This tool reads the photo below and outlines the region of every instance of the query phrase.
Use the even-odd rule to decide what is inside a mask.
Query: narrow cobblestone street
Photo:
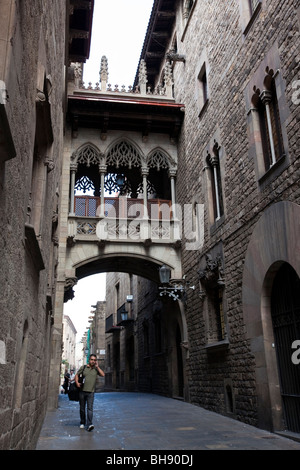
[[[115,393],[101,393],[95,394],[94,410],[94,424],[95,428],[91,433],[79,428],[79,403],[69,401],[66,395],[59,395],[59,406],[57,410],[47,414],[36,449],[41,450],[101,450],[114,451],[151,450],[155,451],[164,450],[176,451],[191,450],[300,450],[300,442],[295,441],[276,434],[270,433],[181,401],[156,395],[137,393]]]

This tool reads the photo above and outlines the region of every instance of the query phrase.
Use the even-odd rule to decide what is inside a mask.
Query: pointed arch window
[[[88,193],[95,198],[98,198],[100,193],[101,164],[103,156],[98,148],[91,143],[86,143],[73,153],[71,157],[71,163],[70,170],[71,174],[70,189],[70,213],[72,214],[90,216],[96,211],[97,204],[96,199],[89,201],[84,199],[80,200],[81,196],[77,193],[75,198],[75,191],[85,194]],[[90,202],[92,206],[90,207]]]
[[[89,167],[93,164],[95,165],[99,165],[101,157],[100,152],[96,147],[91,144],[87,144],[72,155],[72,160],[76,160],[77,164],[83,164]]]
[[[106,158],[106,162],[107,166],[113,166],[118,169],[120,167],[127,167],[130,169],[134,167],[141,167],[141,157],[138,151],[133,145],[126,141],[121,141],[112,147],[108,153]]]

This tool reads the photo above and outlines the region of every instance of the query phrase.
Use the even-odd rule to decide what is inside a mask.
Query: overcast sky
[[[123,85],[127,86],[133,84],[137,69],[142,48],[153,4],[153,0],[95,0],[94,18],[90,58],[86,63],[84,67],[84,81],[86,85],[91,81],[94,84],[99,81],[99,76],[101,57],[106,56],[108,60],[108,67],[109,73],[108,82],[114,87],[117,83],[120,87]]]
[[[109,73],[108,82],[114,87],[117,83],[120,88],[123,84],[127,87],[133,84],[153,4],[153,0],[95,0],[95,5],[92,37],[90,58],[84,66],[84,83],[92,82],[94,86],[99,80],[101,57],[105,55],[108,60],[108,69]],[[105,300],[105,274],[98,274],[80,280],[74,288],[75,295],[74,299],[67,302],[64,308],[64,314],[70,317],[77,331],[77,341],[79,343],[88,325],[88,318],[91,314],[91,305],[95,305],[98,301]]]

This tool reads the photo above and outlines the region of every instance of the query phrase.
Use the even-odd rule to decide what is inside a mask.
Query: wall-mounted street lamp
[[[121,309],[120,313],[121,317],[121,321],[123,322],[128,320],[128,312],[125,308],[125,307]]]
[[[182,279],[170,279],[171,271],[169,267],[162,265],[159,269],[159,275],[161,286],[159,286],[160,296],[168,295],[169,297],[173,298],[174,301],[183,298],[185,301],[187,287],[195,291],[195,286],[189,286],[184,276]]]

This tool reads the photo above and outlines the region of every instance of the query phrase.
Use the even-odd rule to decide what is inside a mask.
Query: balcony
[[[143,217],[146,215],[145,207],[142,199],[138,199],[122,197],[109,197],[104,199],[104,216],[112,218],[129,218],[131,219]],[[83,196],[75,196],[75,216],[80,217],[98,217],[100,212],[101,197]],[[171,220],[173,215],[172,213],[170,200],[154,199],[149,199],[147,202],[147,210],[152,219],[163,220]]]
[[[90,196],[75,196],[74,201],[74,214],[69,214],[69,240],[88,241],[98,240],[107,241],[124,240],[137,242],[138,241],[164,242],[166,243],[175,242],[180,239],[179,228],[179,221],[173,217],[172,205],[170,200],[154,199],[147,200],[147,205],[144,205],[143,199],[138,199],[123,197],[112,197],[104,198],[104,208],[101,207],[101,198]]]

